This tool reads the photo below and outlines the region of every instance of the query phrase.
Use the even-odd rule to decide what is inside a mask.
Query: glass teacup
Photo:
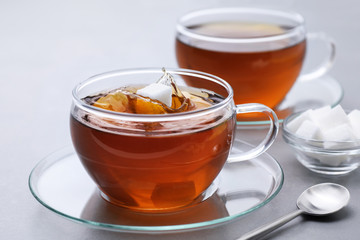
[[[100,190],[104,199],[116,205],[139,211],[158,212],[175,210],[203,200],[206,192],[223,167],[226,161],[240,161],[253,158],[264,152],[273,143],[278,131],[278,121],[275,113],[269,108],[260,104],[245,104],[235,106],[233,99],[233,91],[229,84],[220,78],[206,73],[191,70],[179,69],[167,70],[172,75],[181,91],[205,98],[211,98],[213,102],[212,106],[185,112],[166,114],[137,114],[111,111],[97,107],[88,103],[86,99],[90,97],[103,96],[106,92],[126,86],[136,87],[149,85],[161,77],[163,73],[161,69],[132,69],[110,72],[94,76],[76,86],[73,91],[73,102],[71,110],[71,135],[75,149],[83,165]],[[233,140],[236,126],[236,113],[263,112],[269,117],[271,123],[267,136],[258,146],[247,152],[229,155]],[[196,88],[190,84],[197,81]]]
[[[323,34],[317,33],[307,34],[303,17],[297,13],[270,9],[248,8],[216,8],[196,11],[186,14],[179,19],[176,29],[176,55],[179,67],[207,72],[216,75],[229,82],[234,90],[234,100],[236,104],[257,102],[274,108],[281,103],[298,78],[304,62],[308,39],[320,41],[330,48],[323,63],[318,66],[314,71],[301,75],[299,80],[304,81],[318,78],[327,72],[333,64],[335,53],[335,46],[332,40]]]

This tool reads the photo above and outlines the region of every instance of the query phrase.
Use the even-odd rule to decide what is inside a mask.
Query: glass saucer
[[[278,193],[282,186],[284,178],[282,168],[274,158],[266,153],[254,159],[237,163],[227,163],[214,183],[218,189],[204,201],[182,209],[172,212],[152,214],[136,212],[110,204],[101,197],[99,191],[84,169],[72,147],[67,147],[50,155],[38,163],[32,171],[29,178],[29,187],[34,197],[45,207],[63,217],[90,227],[122,232],[153,233],[161,233],[175,231],[190,231],[195,229],[211,227],[231,221],[247,215],[271,201]],[[246,151],[253,147],[241,141],[235,141],[232,152],[239,152]]]
[[[309,81],[297,81],[286,97],[281,104],[274,109],[281,123],[286,117],[295,112],[302,111],[311,108],[318,108],[327,105],[334,106],[340,103],[342,99],[344,94],[343,89],[339,82],[328,74],[319,78]],[[239,127],[254,127],[264,125],[268,125],[269,121],[263,116],[256,117],[248,118],[238,119],[237,123]]]

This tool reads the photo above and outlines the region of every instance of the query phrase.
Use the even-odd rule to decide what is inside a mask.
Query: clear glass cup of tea
[[[160,69],[130,69],[110,72],[94,76],[80,83],[74,88],[70,121],[71,135],[74,147],[81,162],[100,190],[103,198],[113,204],[136,211],[153,212],[172,211],[204,200],[204,196],[210,196],[207,191],[227,161],[234,162],[251,159],[264,152],[272,143],[277,135],[279,123],[275,113],[269,108],[261,104],[254,103],[239,105],[234,105],[232,89],[228,83],[220,78],[210,74],[192,70],[178,69],[171,69],[164,72]],[[267,135],[261,143],[249,151],[229,153],[235,136],[236,114],[261,112],[267,115],[271,122]],[[171,105],[168,106],[158,100],[137,94],[155,82],[171,87]],[[196,81],[196,86],[191,84]]]
[[[307,34],[304,23],[304,18],[298,13],[267,9],[249,8],[216,8],[214,9],[207,9],[189,13],[179,19],[176,29],[176,54],[178,65],[182,68],[192,69],[210,73],[220,77],[230,83],[234,91],[234,99],[236,104],[255,102],[274,108],[281,103],[297,79],[304,81],[315,79],[326,73],[333,64],[335,55],[335,45],[331,39],[322,33]],[[323,42],[328,48],[328,54],[324,57],[324,61],[313,71],[299,76],[305,57],[307,42],[310,39]]]

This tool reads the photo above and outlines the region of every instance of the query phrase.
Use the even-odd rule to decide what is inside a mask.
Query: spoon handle
[[[282,217],[270,223],[264,225],[256,229],[249,232],[237,239],[238,240],[242,240],[255,239],[263,236],[269,233],[283,225],[303,213],[303,211],[298,209],[299,210],[297,210]]]

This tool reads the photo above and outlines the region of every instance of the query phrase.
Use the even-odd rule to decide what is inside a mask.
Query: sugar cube
[[[326,131],[332,128],[340,125],[349,123],[349,121],[347,115],[343,109],[340,105],[337,105],[337,106],[331,109],[330,111],[326,112],[320,116],[319,115],[318,121],[319,127],[324,131]]]
[[[358,110],[354,110],[348,114],[348,119],[349,117],[350,124],[353,130],[354,134],[357,139],[360,139],[360,111]]]
[[[317,158],[320,162],[326,165],[335,167],[340,165],[348,160],[348,156],[344,155],[339,156],[335,155],[331,156],[332,155],[321,155],[317,156]]]
[[[319,125],[319,123],[320,125],[322,120],[321,120],[323,116],[327,114],[331,111],[331,107],[328,105],[317,109],[315,109],[310,112],[309,111],[309,116],[308,116],[310,120]]]
[[[352,141],[356,145],[360,145],[360,110],[353,110],[348,116],[340,104],[332,108],[328,105],[317,109],[310,109],[302,113],[287,124],[289,131],[303,138],[325,141],[325,148],[350,147],[349,143],[343,143],[344,146],[337,145],[333,142],[341,142]]]
[[[172,90],[171,86],[168,86],[163,84],[157,83],[153,83],[141,89],[137,90],[137,94],[142,96],[151,98],[152,99],[157,100],[165,104],[169,107],[171,107],[172,101]]]
[[[300,126],[297,130],[295,134],[305,139],[316,139],[319,130],[318,126],[311,121],[309,120],[304,120],[306,121],[302,122]]]
[[[288,121],[287,127],[290,131],[291,132],[295,133],[303,122],[309,118],[309,115],[313,110],[310,109],[306,111],[300,114],[300,115],[293,119],[289,122]]]
[[[348,143],[344,143],[347,141],[351,141],[355,139],[355,137],[353,133],[352,132],[350,125],[345,123],[335,127],[328,129],[327,130],[322,132],[323,139],[324,141],[324,148],[331,149],[329,148],[346,147],[350,147],[354,146],[354,143],[350,142]],[[343,143],[335,143],[337,142],[345,142]]]
[[[326,149],[330,151],[319,151],[313,152],[311,151],[303,153],[307,158],[311,158],[313,160],[317,160],[323,164],[332,167],[339,166],[352,159],[351,155],[344,154],[337,149],[352,148],[356,148],[360,147],[360,110],[354,110],[347,115],[343,108],[339,105],[338,105],[332,109],[329,105],[318,109],[311,109],[303,113],[296,118],[289,122],[287,126],[289,130],[299,137],[309,140],[319,140],[321,141],[311,143],[314,147]]]

